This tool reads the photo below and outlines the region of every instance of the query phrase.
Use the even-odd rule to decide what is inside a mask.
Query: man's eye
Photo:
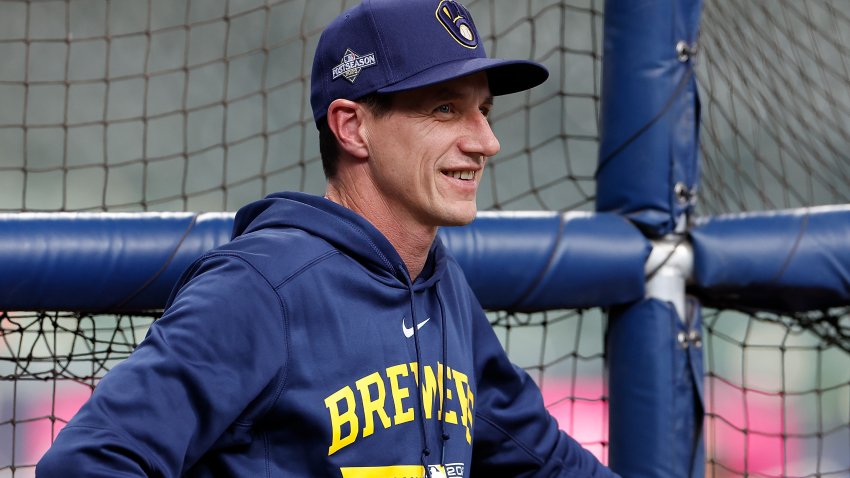
[[[435,112],[441,113],[445,113],[446,114],[451,112],[451,106],[447,104],[443,104],[438,106],[435,110]]]

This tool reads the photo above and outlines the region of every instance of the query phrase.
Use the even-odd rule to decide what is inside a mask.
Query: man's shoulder
[[[206,256],[232,256],[248,263],[274,285],[284,281],[289,277],[324,258],[337,254],[340,252],[323,239],[296,228],[268,228],[243,235],[209,252]]]

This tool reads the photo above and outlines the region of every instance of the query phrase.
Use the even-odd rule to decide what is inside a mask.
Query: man
[[[368,0],[334,20],[321,37],[314,61],[311,97],[328,183],[325,199],[297,193],[275,194],[241,209],[235,218],[234,241],[201,257],[184,275],[164,313],[131,357],[105,376],[88,403],[61,433],[37,469],[38,476],[271,476],[371,478],[489,476],[604,477],[615,476],[563,432],[545,409],[538,389],[524,372],[510,364],[458,266],[435,237],[439,226],[465,224],[474,219],[476,190],[487,158],[500,150],[486,118],[495,96],[529,88],[543,82],[549,74],[537,63],[487,59],[468,10],[448,0]]]

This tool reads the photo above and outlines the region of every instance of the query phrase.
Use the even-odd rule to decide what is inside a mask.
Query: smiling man
[[[479,72],[433,85],[396,93],[384,98],[385,110],[340,98],[331,103],[328,110],[328,126],[338,144],[337,173],[329,179],[327,194],[329,199],[358,213],[383,232],[401,256],[412,279],[420,274],[439,226],[463,225],[473,221],[476,211],[476,193],[487,158],[499,152],[499,144],[486,119],[493,103],[486,73]]]
[[[488,59],[470,14],[460,3],[447,0],[367,0],[338,17],[321,36],[314,59],[311,98],[328,183],[325,198],[298,193],[277,193],[243,208],[237,213],[232,241],[200,258],[185,272],[164,313],[131,357],[108,373],[78,415],[64,428],[36,471],[39,477],[179,476],[396,478],[489,476],[590,478],[616,476],[561,430],[544,407],[539,390],[526,373],[510,363],[458,265],[436,238],[438,227],[468,224],[476,215],[476,193],[487,160],[501,149],[487,119],[495,97],[531,88],[548,78],[545,68],[531,61]]]

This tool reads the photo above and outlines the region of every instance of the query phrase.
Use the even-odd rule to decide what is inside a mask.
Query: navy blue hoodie
[[[539,390],[527,374],[510,363],[456,262],[436,239],[421,275],[413,283],[398,253],[378,230],[357,214],[322,198],[284,192],[246,206],[236,216],[233,241],[204,255],[186,271],[163,314],[133,354],[106,375],[82,409],[61,432],[37,468],[37,477],[193,476],[393,478],[431,476],[604,477],[615,476],[562,431],[544,408]]]

